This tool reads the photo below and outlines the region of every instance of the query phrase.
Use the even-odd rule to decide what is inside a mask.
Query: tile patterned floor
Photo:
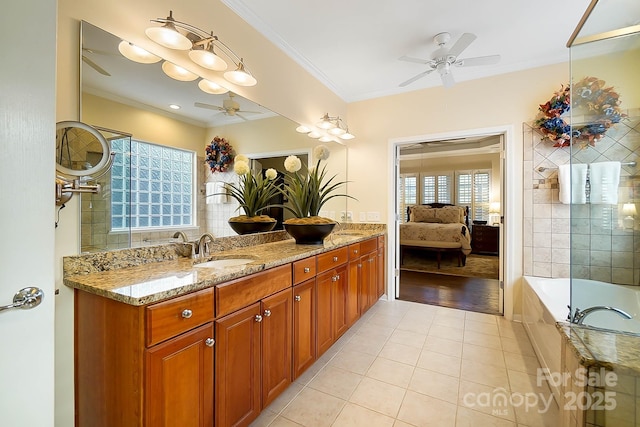
[[[557,427],[559,418],[557,406],[553,400],[545,407],[551,394],[546,384],[538,385],[536,376],[539,365],[527,336],[521,325],[497,316],[401,301],[379,301],[307,371],[299,378],[254,421],[253,427],[289,427],[358,426],[375,427],[470,426]]]

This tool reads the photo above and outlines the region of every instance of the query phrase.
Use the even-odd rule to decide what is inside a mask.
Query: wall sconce
[[[491,202],[489,207],[490,219],[492,225],[499,225],[500,223],[500,202]]]
[[[623,221],[623,227],[626,229],[634,229],[634,216],[637,215],[636,207],[634,203],[624,203],[622,210],[623,215],[626,215]]]
[[[243,59],[211,32],[207,32],[195,26],[174,19],[170,10],[169,17],[153,19],[150,21],[163,25],[159,27],[150,27],[145,30],[145,34],[154,42],[167,48],[178,50],[189,50],[188,57],[196,64],[204,68],[216,71],[224,71],[223,75],[226,80],[239,86],[253,86],[257,84],[256,80],[247,69]],[[216,49],[224,54],[235,66],[235,70],[226,71],[228,66],[227,62],[214,50]],[[135,55],[130,56],[123,54],[129,59],[138,62]],[[163,69],[168,76],[182,80],[167,72],[163,64]]]
[[[345,140],[349,140],[355,138],[354,134],[349,133],[347,124],[338,116],[332,117],[325,113],[325,114],[316,125],[319,128],[325,130],[330,134],[338,137]]]

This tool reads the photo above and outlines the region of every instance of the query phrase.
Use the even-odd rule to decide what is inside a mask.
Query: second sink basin
[[[234,266],[247,264],[253,262],[255,259],[245,258],[228,258],[226,259],[217,259],[201,263],[195,264],[194,263],[194,267],[199,268],[222,268]]]

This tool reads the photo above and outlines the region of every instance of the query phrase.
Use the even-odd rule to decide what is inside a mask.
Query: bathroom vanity
[[[214,260],[229,260],[213,267],[200,267],[189,258],[184,257],[106,271],[67,275],[64,284],[75,288],[75,316],[76,426],[242,426],[247,425],[338,339],[384,292],[384,231],[366,231],[337,237],[322,246],[297,245],[289,240],[217,252]],[[249,262],[235,265],[230,261],[243,257]]]

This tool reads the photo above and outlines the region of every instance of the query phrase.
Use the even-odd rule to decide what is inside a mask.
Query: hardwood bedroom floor
[[[492,314],[499,314],[499,280],[491,279],[446,275],[424,272],[400,270],[400,291],[397,299],[471,311]]]

